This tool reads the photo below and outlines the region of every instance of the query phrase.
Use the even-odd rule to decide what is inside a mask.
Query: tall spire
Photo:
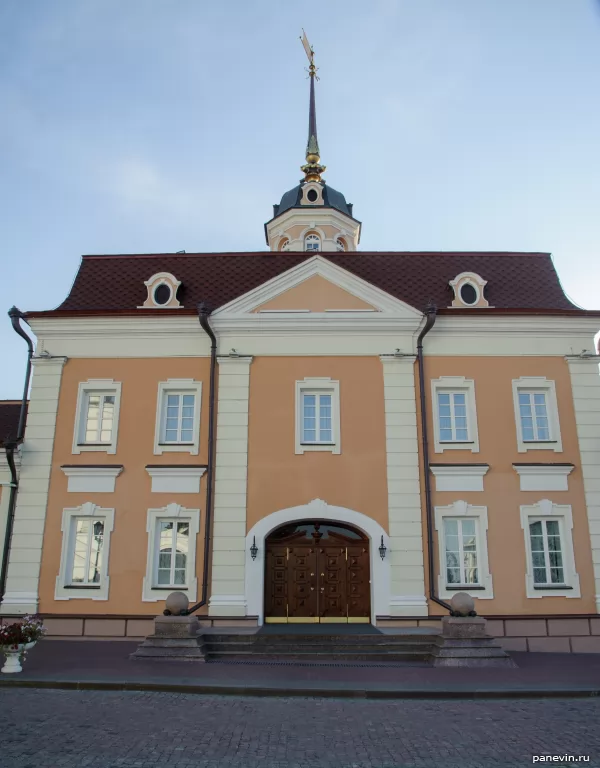
[[[306,150],[306,163],[301,168],[305,175],[305,182],[314,181],[321,182],[321,174],[325,172],[326,167],[319,164],[320,158],[320,152],[318,143],[317,132],[315,96],[315,79],[318,79],[316,73],[317,69],[314,63],[314,52],[303,29],[303,34],[301,38],[305,51],[309,60],[310,93],[309,108],[309,123],[308,138]]]

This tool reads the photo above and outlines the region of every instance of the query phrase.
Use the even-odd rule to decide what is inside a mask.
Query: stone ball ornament
[[[176,591],[171,593],[170,593],[166,599],[166,607],[164,611],[164,615],[169,615],[178,616],[185,615],[189,607],[189,600],[186,594],[180,591]]]
[[[475,605],[474,600],[471,595],[465,592],[455,594],[451,599],[450,604],[452,610],[451,615],[455,617],[465,617],[469,616],[471,617],[476,616]]]

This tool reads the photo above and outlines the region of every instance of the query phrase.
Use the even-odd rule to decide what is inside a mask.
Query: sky
[[[24,311],[55,308],[67,295],[83,254],[265,250],[263,225],[284,192],[298,183],[306,143],[308,99],[307,61],[299,37],[303,26],[316,53],[319,142],[329,184],[344,193],[363,225],[361,250],[510,250],[551,252],[565,292],[581,307],[600,310],[600,3],[596,0],[322,0],[318,3],[282,0],[1,0],[0,9],[0,348],[1,352],[0,399],[21,397],[27,346],[12,330],[6,312],[14,304]]]

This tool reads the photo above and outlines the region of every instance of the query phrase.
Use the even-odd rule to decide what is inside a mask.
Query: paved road
[[[579,764],[600,767],[600,699],[497,701],[364,701],[348,699],[221,697],[186,694],[12,689],[0,689],[0,768],[276,768],[468,768],[533,765],[532,754],[590,755],[590,761]]]

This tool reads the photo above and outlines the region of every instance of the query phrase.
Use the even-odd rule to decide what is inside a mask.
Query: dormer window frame
[[[147,297],[143,304],[137,309],[145,309],[149,308],[156,309],[170,309],[183,308],[176,296],[181,283],[173,274],[166,272],[158,272],[144,282],[148,292]],[[161,303],[156,300],[156,291],[163,285],[168,287],[170,291],[169,299],[165,302]]]
[[[450,308],[467,308],[471,309],[482,308],[490,308],[489,303],[485,297],[485,287],[488,281],[482,278],[479,274],[472,272],[462,272],[449,282],[450,286],[455,294]],[[476,294],[476,298],[474,302],[469,303],[464,300],[462,296],[462,289],[466,286],[471,286],[474,290]]]

